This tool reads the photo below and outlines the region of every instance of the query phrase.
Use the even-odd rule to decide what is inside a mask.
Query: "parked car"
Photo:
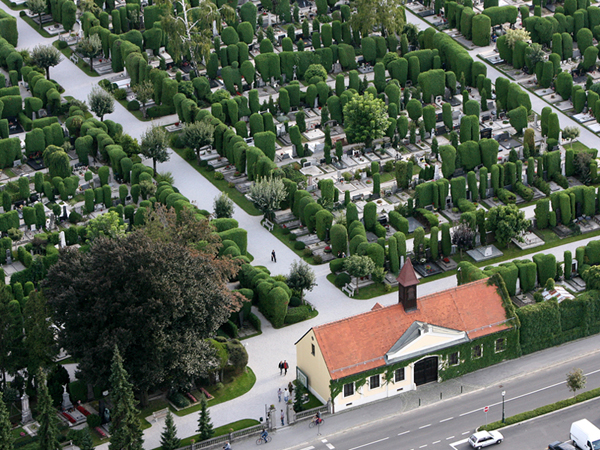
[[[502,434],[497,431],[481,431],[477,432],[470,436],[468,440],[470,445],[474,448],[478,450],[485,447],[502,442],[503,438]]]
[[[548,445],[548,449],[551,450],[576,450],[576,449],[573,445],[568,442],[563,443],[559,441],[556,441]]]

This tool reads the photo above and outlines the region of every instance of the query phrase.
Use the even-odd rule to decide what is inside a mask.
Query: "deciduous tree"
[[[12,425],[10,421],[8,410],[4,401],[2,392],[0,392],[0,450],[13,450],[14,438],[12,434]]]
[[[287,285],[292,289],[300,291],[300,299],[303,300],[303,291],[306,290],[311,291],[317,285],[315,273],[310,267],[310,266],[303,261],[294,260],[291,265],[290,269],[290,273],[287,278]]]
[[[141,153],[147,158],[152,158],[154,174],[157,174],[156,165],[157,162],[165,162],[169,160],[170,156],[168,152],[169,141],[166,130],[164,128],[157,125],[153,125],[144,132],[141,137],[140,148]]]
[[[31,52],[30,56],[31,62],[46,71],[46,77],[49,81],[50,77],[50,68],[59,64],[61,60],[62,55],[60,51],[55,47],[51,45],[37,45]]]
[[[233,215],[234,207],[234,203],[229,197],[227,193],[222,192],[219,196],[215,197],[214,204],[214,213],[216,218],[231,218]]]
[[[194,150],[198,158],[199,158],[200,149],[205,146],[212,145],[213,141],[214,127],[208,120],[201,120],[203,121],[198,121],[191,124],[185,124],[181,136],[184,145]]]
[[[369,148],[373,140],[382,138],[389,125],[387,108],[384,102],[380,99],[367,92],[361,96],[357,95],[352,96],[343,108],[344,112],[345,130],[349,138],[353,142],[363,142]]]
[[[345,259],[344,264],[344,268],[348,273],[351,276],[356,278],[356,290],[358,291],[359,288],[358,285],[359,278],[369,276],[376,268],[375,264],[371,258],[368,256],[353,255]]]
[[[64,249],[43,283],[44,291],[53,310],[55,323],[59,328],[59,344],[78,360],[83,379],[96,385],[105,385],[108,379],[113,345],[118,343],[133,384],[140,393],[142,404],[147,403],[147,390],[165,383],[174,388],[188,388],[195,377],[206,376],[213,367],[213,349],[207,341],[238,307],[238,295],[229,291],[225,283],[237,272],[237,266],[231,261],[216,258],[219,246],[208,221],[195,219],[194,212],[184,208],[177,214],[161,209],[150,214],[147,226],[120,238],[99,237],[91,245],[88,253]]]
[[[151,99],[154,94],[154,84],[150,81],[147,80],[132,86],[132,90],[136,96],[136,98],[142,105],[142,112],[145,119],[146,117],[146,103]]]
[[[271,216],[272,212],[276,211],[280,205],[287,197],[287,191],[283,182],[280,178],[264,177],[253,184],[250,189],[249,194],[250,197],[255,204],[263,213],[267,218]]]
[[[513,238],[518,240],[522,240],[521,233],[527,230],[531,224],[530,220],[525,220],[525,213],[513,204],[506,206],[498,206],[491,208],[488,212],[486,224],[486,230],[494,233],[497,241],[502,245],[507,247]]]
[[[27,8],[31,11],[32,14],[37,15],[39,28],[41,31],[42,27],[42,23],[41,18],[42,14],[46,11],[47,6],[47,2],[44,0],[28,0],[26,4]]]
[[[90,34],[89,36],[82,39],[77,45],[77,51],[90,60],[89,67],[90,65],[90,71],[93,71],[93,60],[102,50],[102,43],[99,34]]]
[[[575,394],[577,390],[583,389],[585,387],[587,379],[583,373],[582,369],[578,368],[574,368],[572,371],[567,374],[566,384],[570,391],[571,391]]]
[[[98,86],[94,86],[92,90],[88,96],[88,102],[90,106],[90,110],[93,112],[103,121],[104,115],[114,113],[114,99],[113,95]]]

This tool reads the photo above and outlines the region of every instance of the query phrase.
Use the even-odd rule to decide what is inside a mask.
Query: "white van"
[[[575,446],[582,450],[600,450],[600,430],[594,425],[586,419],[583,419],[576,422],[572,423],[570,431],[570,438],[572,439]]]

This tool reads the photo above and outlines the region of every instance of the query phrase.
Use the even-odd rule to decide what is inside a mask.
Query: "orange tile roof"
[[[473,339],[512,327],[506,324],[506,312],[502,304],[502,299],[494,284],[488,285],[488,279],[484,279],[417,299],[417,309],[406,313],[401,304],[377,308],[365,313],[312,328],[332,379],[338,379],[385,365],[385,355],[413,322],[417,321],[461,331],[466,331],[469,338]]]

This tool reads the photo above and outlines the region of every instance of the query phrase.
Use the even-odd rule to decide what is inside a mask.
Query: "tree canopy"
[[[364,142],[368,147],[374,139],[382,138],[389,125],[387,108],[383,100],[375,97],[370,92],[366,92],[361,96],[355,95],[350,98],[344,107],[344,114],[345,130],[349,138],[353,142]]]
[[[486,224],[487,230],[495,233],[496,239],[500,244],[508,247],[508,245],[513,238],[517,239],[523,239],[519,236],[530,227],[531,222],[525,219],[525,213],[517,208],[514,204],[506,206],[497,206],[489,209]]]
[[[239,306],[238,295],[228,290],[226,283],[238,270],[232,260],[215,258],[218,247],[207,220],[198,222],[185,208],[179,214],[185,219],[177,221],[172,212],[152,213],[148,220],[150,225],[125,236],[112,239],[101,236],[93,241],[88,252],[64,249],[43,284],[45,294],[55,313],[55,323],[60,327],[59,344],[79,361],[79,368],[85,380],[106,387],[114,345],[119,346],[132,382],[141,393],[143,403],[148,389],[163,385],[178,387],[188,386],[197,377],[207,375],[213,367],[215,353],[205,339],[213,335]]]

